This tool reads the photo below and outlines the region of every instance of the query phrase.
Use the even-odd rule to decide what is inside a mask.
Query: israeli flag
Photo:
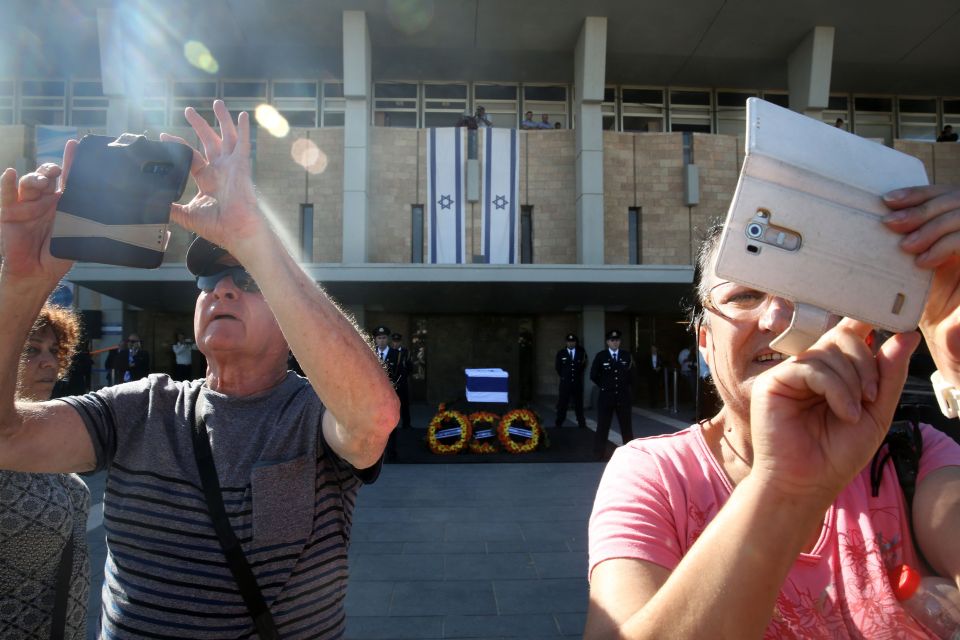
[[[465,161],[464,128],[445,127],[428,129],[427,162],[428,169],[427,184],[428,201],[426,209],[430,263],[466,263],[465,220]]]
[[[481,246],[489,264],[513,264],[518,262],[519,235],[518,231],[519,171],[518,133],[516,129],[488,129],[480,130],[483,136],[484,160],[482,166],[483,203],[481,231]]]
[[[79,139],[78,129],[74,127],[43,125],[37,125],[35,129],[36,161],[38,167],[45,163],[53,163],[62,166],[64,149],[67,141],[71,139]]]

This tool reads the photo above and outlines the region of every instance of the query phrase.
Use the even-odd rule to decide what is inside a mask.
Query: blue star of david
[[[439,200],[438,203],[441,209],[450,209],[453,203],[453,198],[448,194],[443,194]]]
[[[498,195],[494,198],[493,203],[497,209],[505,209],[508,203],[508,201],[504,195]]]

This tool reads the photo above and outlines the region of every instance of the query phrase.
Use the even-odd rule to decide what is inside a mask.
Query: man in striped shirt
[[[254,627],[214,531],[194,459],[190,417],[195,411],[205,424],[227,515],[282,638],[334,638],[343,636],[347,549],[353,508],[358,485],[375,479],[386,440],[398,418],[398,400],[371,349],[354,325],[292,259],[258,207],[250,175],[249,117],[242,113],[236,126],[222,101],[213,104],[222,135],[218,135],[192,108],[185,113],[203,145],[204,155],[195,150],[192,171],[200,192],[188,205],[172,205],[172,219],[200,236],[188,251],[187,263],[200,288],[194,320],[197,343],[209,362],[206,379],[180,382],[160,374],[83,396],[42,403],[13,402],[19,350],[42,303],[71,265],[49,255],[50,230],[60,194],[55,185],[61,168],[48,164],[18,180],[11,168],[0,178],[0,318],[0,469],[47,472],[109,470],[103,511],[108,550],[102,598],[101,635],[105,638],[235,638],[255,636]],[[288,348],[294,352],[309,379],[286,371]],[[70,143],[63,158],[66,176],[75,145]]]

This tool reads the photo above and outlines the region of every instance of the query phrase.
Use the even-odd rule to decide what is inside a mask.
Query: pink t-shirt
[[[887,578],[887,569],[902,563],[917,567],[919,562],[912,543],[903,494],[891,461],[885,467],[878,497],[872,498],[869,465],[840,493],[826,515],[821,534],[812,552],[799,555],[780,592],[765,638],[931,638],[897,603]],[[617,450],[606,469],[598,489],[589,528],[589,573],[601,562],[619,557],[651,561],[672,571],[729,498],[732,490],[728,477],[708,449],[699,424],[674,434],[635,440]],[[960,446],[938,430],[922,424],[923,448],[918,483],[931,471],[948,465],[960,465]]]

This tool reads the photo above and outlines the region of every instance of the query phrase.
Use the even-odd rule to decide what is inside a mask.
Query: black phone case
[[[181,143],[152,141],[144,137],[126,134],[117,139],[107,136],[88,135],[83,137],[77,147],[64,192],[59,203],[50,250],[55,257],[79,261],[143,268],[157,268],[162,262],[166,244],[170,205],[181,197],[188,181],[193,151]],[[130,230],[136,231],[138,224],[149,230],[146,243],[141,232],[137,241],[131,241]],[[60,218],[69,219],[74,223],[66,232],[58,232]]]

